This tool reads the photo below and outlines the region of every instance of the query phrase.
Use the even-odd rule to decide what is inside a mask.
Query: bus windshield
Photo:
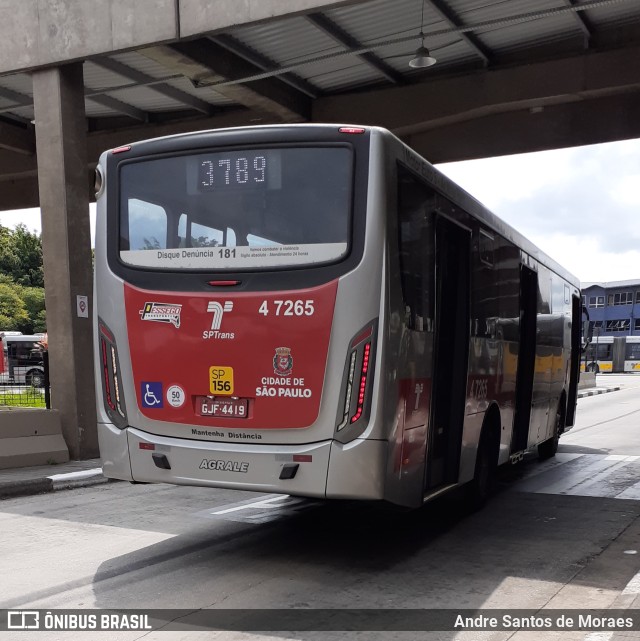
[[[338,261],[348,254],[351,224],[352,152],[348,146],[332,146],[260,148],[209,152],[141,160],[122,164],[120,170],[119,252],[121,262],[134,266],[168,269],[196,269],[219,270],[276,268],[319,264]]]

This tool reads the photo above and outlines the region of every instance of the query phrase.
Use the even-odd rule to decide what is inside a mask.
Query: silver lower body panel
[[[211,442],[154,435],[131,427],[121,431],[111,424],[98,424],[104,476],[140,482],[176,484],[277,493],[320,498],[379,500],[384,498],[384,467],[386,463],[387,442],[358,439],[346,445],[330,440],[310,444],[274,445]],[[284,466],[296,464],[298,468],[293,478],[280,479]],[[154,460],[153,454],[165,456],[171,469],[161,469]]]

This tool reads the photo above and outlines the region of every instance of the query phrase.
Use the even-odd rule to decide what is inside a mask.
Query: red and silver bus
[[[120,479],[239,489],[332,499],[381,500],[414,507],[450,489],[467,483],[470,493],[482,499],[495,468],[536,448],[543,457],[554,455],[560,435],[574,423],[580,350],[580,282],[387,131],[379,128],[332,125],[277,125],[198,132],[138,142],[103,153],[97,169],[96,295],[96,368],[100,447],[106,476]]]
[[[27,385],[40,388],[44,386],[45,381],[44,362],[44,353],[46,338],[44,334],[30,335],[24,335],[20,332],[11,331],[9,332],[0,332],[0,383],[19,385]]]

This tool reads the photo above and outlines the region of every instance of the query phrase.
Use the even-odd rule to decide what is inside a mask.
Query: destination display
[[[262,153],[257,154],[244,152],[241,156],[237,154],[231,155],[227,153],[219,154],[212,154],[206,157],[200,157],[198,168],[199,173],[198,180],[198,186],[201,191],[210,191],[224,189],[261,189],[267,186],[267,173],[273,171],[275,163],[273,159],[269,164],[266,155]]]

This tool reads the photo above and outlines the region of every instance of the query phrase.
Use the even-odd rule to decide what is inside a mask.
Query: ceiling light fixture
[[[422,3],[421,26],[420,34],[421,42],[421,46],[417,49],[413,58],[409,62],[409,66],[413,68],[425,68],[433,65],[437,62],[436,58],[432,56],[424,44],[424,35],[423,31],[424,23],[424,8],[425,0]]]

